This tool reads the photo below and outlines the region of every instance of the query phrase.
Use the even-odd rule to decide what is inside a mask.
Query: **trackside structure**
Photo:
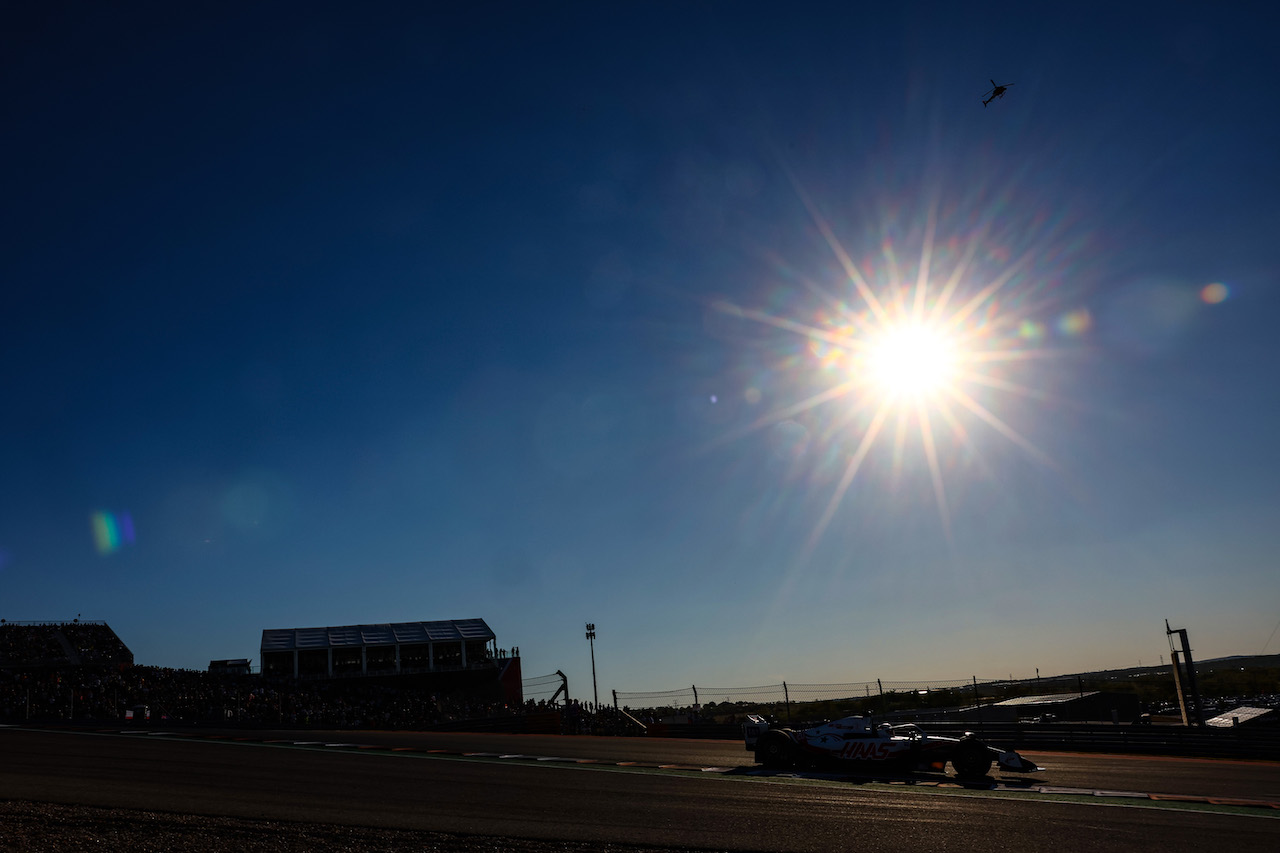
[[[486,696],[513,704],[522,703],[521,679],[518,649],[498,649],[495,634],[482,618],[299,628],[263,629],[260,650],[261,672],[264,677],[294,680],[389,680],[443,692],[457,692]]]
[[[483,619],[375,624],[306,628],[264,629],[260,649],[263,674],[296,678],[399,674],[464,669],[487,663],[496,658],[495,635]]]

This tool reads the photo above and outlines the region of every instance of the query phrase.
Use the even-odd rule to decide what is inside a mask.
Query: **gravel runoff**
[[[593,843],[460,835],[447,833],[178,814],[152,811],[0,800],[0,850],[69,853],[85,851],[128,851],[132,853],[241,853],[245,851],[316,851],[320,853],[365,853],[369,851],[420,851],[424,853],[630,853],[689,853],[693,848]]]

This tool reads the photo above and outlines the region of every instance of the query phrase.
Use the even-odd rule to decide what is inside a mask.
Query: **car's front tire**
[[[984,777],[988,774],[993,761],[991,753],[986,746],[976,741],[962,741],[958,746],[951,760],[956,776],[963,779],[979,779]]]

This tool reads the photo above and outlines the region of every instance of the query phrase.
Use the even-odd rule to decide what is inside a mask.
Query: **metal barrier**
[[[971,731],[994,745],[1021,750],[1067,751],[1164,755],[1280,761],[1280,730],[1265,728],[1204,729],[1192,727],[1156,725],[1064,724],[986,724],[970,723],[921,723],[929,734],[957,737]],[[732,740],[742,740],[743,734],[740,724],[693,723],[689,724],[651,724],[646,734],[655,737]]]

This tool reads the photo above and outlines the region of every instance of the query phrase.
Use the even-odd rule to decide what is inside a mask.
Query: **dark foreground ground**
[[[386,732],[308,732],[308,740],[212,732],[56,731],[0,728],[0,850],[220,851],[366,850],[657,853],[724,850],[787,853],[896,853],[907,850],[1127,853],[1146,849],[1177,853],[1219,850],[1275,852],[1280,776],[1274,763],[1150,757],[1030,753],[1044,768],[1033,788],[1002,775],[989,786],[966,788],[945,777],[904,780],[760,774],[741,745],[716,741]]]
[[[618,845],[605,842],[544,841],[331,825],[170,814],[161,812],[62,805],[21,801],[0,801],[0,849],[56,853],[79,853],[83,851],[126,850],[135,853],[208,853],[310,851],[321,853],[364,853],[368,851],[421,851],[425,853],[551,853],[683,853],[690,848]]]

